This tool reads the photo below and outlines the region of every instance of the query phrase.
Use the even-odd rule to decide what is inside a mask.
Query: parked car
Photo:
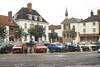
[[[49,52],[60,52],[64,51],[65,47],[63,44],[59,43],[52,43],[48,45]]]
[[[0,43],[0,53],[10,53],[12,49],[12,45],[7,43],[1,42]]]
[[[97,53],[100,53],[100,47],[97,51]]]
[[[97,49],[97,51],[100,47],[100,42],[95,42],[97,43],[93,43],[96,45]]]
[[[75,51],[79,52],[80,50],[80,49],[79,45],[65,45],[65,51],[75,52]]]
[[[4,43],[0,43],[0,53],[6,53],[6,44]]]
[[[18,42],[16,43],[15,43],[12,49],[12,52],[15,53],[23,53],[23,43]]]
[[[87,43],[83,43],[85,44],[80,44],[80,48],[81,47],[83,51],[92,51],[90,50],[94,51],[97,50],[97,46],[95,44]]]
[[[43,53],[47,52],[47,46],[46,46],[42,43],[38,43],[35,45],[33,45],[34,52],[37,53],[42,53],[43,51]]]

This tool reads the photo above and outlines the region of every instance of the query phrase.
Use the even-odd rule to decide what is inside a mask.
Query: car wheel
[[[55,51],[51,50],[48,52],[52,53]]]
[[[46,53],[47,51],[48,50],[44,50],[43,53]]]

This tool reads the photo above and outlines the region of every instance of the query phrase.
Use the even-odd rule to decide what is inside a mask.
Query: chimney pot
[[[27,7],[30,11],[32,8],[32,3],[31,2],[27,4]]]
[[[100,8],[97,12],[98,15],[100,15]]]

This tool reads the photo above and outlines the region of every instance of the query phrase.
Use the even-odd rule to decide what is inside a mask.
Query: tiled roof
[[[34,15],[38,16],[41,16],[37,11],[32,9],[31,13],[28,8],[24,8],[24,7],[20,9],[17,13],[17,19],[24,19],[29,20],[28,15],[29,14],[33,15],[32,16],[32,20],[36,21],[34,19]],[[47,24],[47,21],[42,17],[43,22],[46,22]],[[39,21],[39,17],[38,17],[37,21]]]
[[[61,25],[50,25],[49,28],[49,30],[57,29],[61,29]]]
[[[16,26],[16,24],[13,20],[12,22],[11,19],[7,16],[0,15],[0,24],[6,25],[9,26]]]
[[[96,21],[100,21],[100,16],[98,15],[95,15],[91,16],[86,19],[81,21],[82,22],[90,22],[93,21],[91,22]]]
[[[61,24],[72,23],[77,23],[81,21],[81,19],[73,18],[68,18],[70,19],[67,18],[65,19],[64,20]]]

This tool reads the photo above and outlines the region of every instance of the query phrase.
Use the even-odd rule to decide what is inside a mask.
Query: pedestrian
[[[33,41],[31,39],[28,45],[28,52],[31,53],[32,53]]]

